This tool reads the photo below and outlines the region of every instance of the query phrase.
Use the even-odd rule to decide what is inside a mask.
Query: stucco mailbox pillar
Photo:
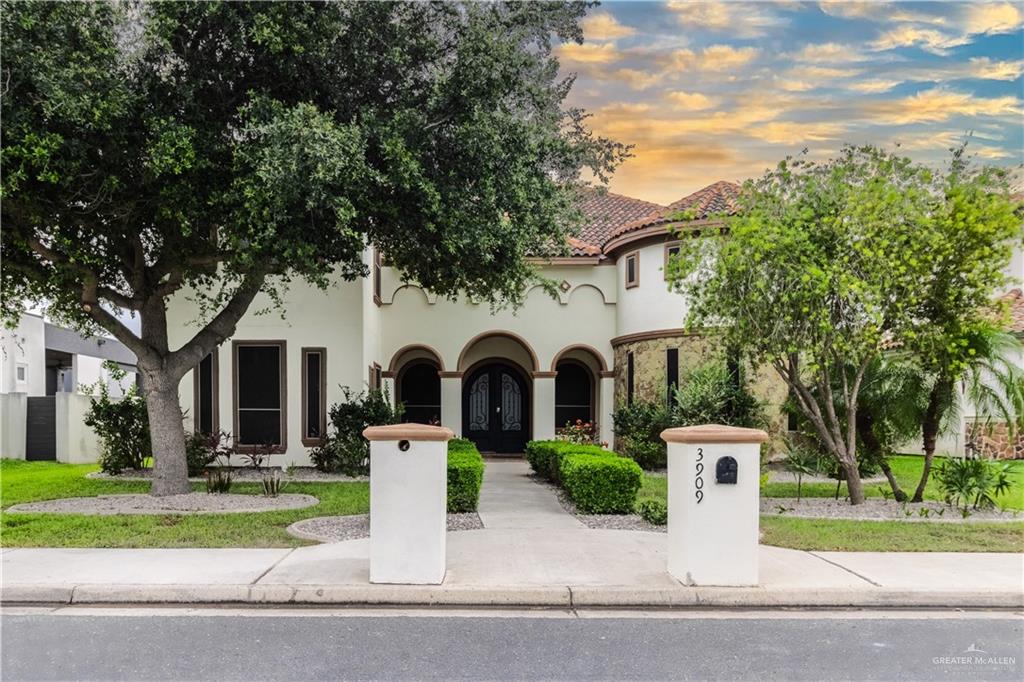
[[[668,573],[688,585],[739,586],[758,584],[760,444],[769,438],[762,430],[715,425],[666,429],[661,435],[668,445],[667,489],[668,501]]]
[[[447,483],[447,441],[453,437],[452,431],[446,428],[419,424],[398,424],[366,428],[362,434],[370,441],[370,583],[441,584],[445,576]]]

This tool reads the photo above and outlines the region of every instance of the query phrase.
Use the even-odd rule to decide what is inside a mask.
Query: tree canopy
[[[295,276],[324,288],[333,277],[352,279],[366,274],[361,252],[372,243],[407,277],[444,296],[464,292],[476,299],[517,302],[534,271],[524,257],[560,249],[576,215],[572,204],[584,169],[605,180],[627,149],[590,133],[583,112],[563,104],[573,81],[559,77],[552,41],[580,41],[585,3],[434,3],[2,2],[2,133],[3,307],[8,320],[19,313],[24,300],[46,300],[50,314],[79,326],[99,325],[135,351],[147,391],[159,391],[167,404],[181,377],[230,334],[257,292],[275,295]],[[168,348],[164,302],[183,287],[192,291],[209,323],[179,349]],[[141,335],[132,333],[109,311],[132,310],[141,317]]]

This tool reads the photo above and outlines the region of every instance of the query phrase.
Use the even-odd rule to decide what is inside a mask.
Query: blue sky
[[[635,145],[634,156],[614,175],[611,190],[664,204],[720,179],[741,181],[806,148],[813,158],[828,158],[846,142],[899,146],[911,157],[937,165],[948,158],[948,150],[971,132],[970,150],[980,162],[1008,165],[1024,164],[1022,81],[1024,70],[1024,6],[1019,3],[921,2],[606,2],[590,10],[584,22],[585,42],[557,47],[563,72],[578,74],[569,102],[592,112],[591,126],[599,133]]]

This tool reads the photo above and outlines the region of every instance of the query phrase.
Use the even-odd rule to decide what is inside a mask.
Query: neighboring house
[[[521,453],[527,440],[553,437],[559,427],[577,419],[596,422],[602,440],[613,442],[611,414],[617,404],[634,400],[666,400],[669,391],[691,371],[717,353],[705,338],[685,332],[686,299],[669,290],[662,270],[676,240],[669,215],[686,209],[688,230],[721,229],[710,214],[732,209],[739,186],[720,181],[667,207],[611,193],[588,194],[581,207],[587,219],[568,256],[541,264],[542,274],[559,284],[555,299],[538,285],[527,292],[522,308],[499,310],[467,299],[447,300],[406,281],[369,249],[363,256],[372,276],[360,281],[338,283],[324,291],[296,283],[284,296],[284,316],[254,314],[270,304],[265,297],[257,298],[231,338],[180,384],[180,396],[189,427],[205,431],[221,429],[232,434],[239,451],[272,443],[283,456],[278,463],[308,463],[308,451],[326,433],[328,406],[343,399],[342,388],[382,387],[405,405],[407,420],[439,422],[475,442],[483,452]],[[183,294],[167,307],[172,347],[185,343],[195,332],[195,309]],[[786,387],[766,371],[754,378],[754,389],[779,419]]]
[[[120,397],[122,385],[113,380],[102,363],[113,360],[128,372],[123,389],[135,381],[135,355],[120,342],[108,337],[84,337],[76,332],[49,323],[36,314],[24,313],[14,329],[0,329],[0,402],[3,432],[0,438],[0,456],[17,459],[66,461],[70,462],[95,461],[98,455],[96,437],[82,421],[89,404],[85,389],[100,382],[106,383],[112,396]]]

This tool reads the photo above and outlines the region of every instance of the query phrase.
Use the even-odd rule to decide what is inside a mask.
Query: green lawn
[[[907,551],[1024,552],[1024,522],[975,523],[963,524],[932,522],[825,520],[784,517],[762,516],[761,526],[764,544],[805,550],[866,551]],[[910,494],[917,485],[924,458],[911,456],[891,457],[891,466],[902,487]],[[1005,509],[1024,509],[1024,461],[1012,461],[1014,487],[997,502]],[[645,475],[638,498],[667,499],[667,478]],[[836,489],[835,483],[804,483],[801,494],[808,497],[833,497]],[[761,493],[766,497],[796,497],[796,483],[769,483]],[[891,491],[887,483],[867,484],[864,490],[868,496],[883,497],[882,490]],[[930,478],[926,491],[926,499],[941,500],[934,478]],[[840,497],[846,496],[845,483],[840,490]]]
[[[890,465],[901,487],[908,495],[912,495],[918,483],[923,465],[923,457],[905,455],[890,457]],[[1009,492],[996,500],[1002,509],[1013,509],[1024,510],[1024,460],[1009,461],[1013,486]],[[773,482],[766,485],[762,492],[764,497],[796,497],[797,483],[777,483]],[[810,497],[831,497],[835,495],[836,483],[803,483],[802,488],[802,495]],[[870,497],[881,497],[892,492],[887,480],[874,483],[865,484],[865,494]],[[925,499],[941,501],[942,497],[938,490],[933,468],[933,475],[929,477],[925,492]],[[840,487],[840,498],[845,497],[847,493],[845,482]]]
[[[276,512],[204,515],[138,515],[98,516],[43,514],[4,514],[0,523],[0,542],[5,547],[288,547],[313,543],[296,538],[286,533],[285,528],[295,521],[316,516],[367,514],[369,507],[369,485],[364,482],[346,483],[290,483],[283,492],[308,494],[319,498],[320,504],[305,509]],[[149,484],[143,481],[110,481],[87,479],[86,474],[97,469],[96,465],[71,465],[48,462],[30,462],[0,459],[0,505],[4,509],[16,503],[52,499],[117,493],[148,492]],[[260,486],[254,483],[233,485],[232,492],[260,494]],[[203,489],[203,484],[194,484],[194,488]]]

